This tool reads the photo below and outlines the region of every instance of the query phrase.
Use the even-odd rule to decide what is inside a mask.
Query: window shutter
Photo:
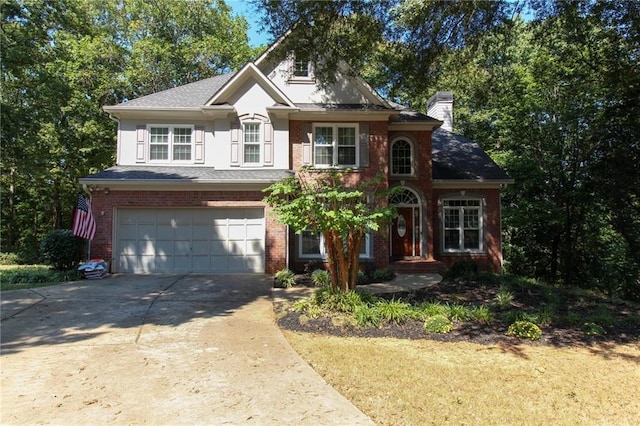
[[[312,140],[313,136],[312,131],[312,126],[310,122],[305,122],[303,126],[302,149],[302,161],[303,165],[312,165]]]
[[[140,163],[145,162],[146,142],[146,134],[147,132],[146,125],[137,125],[136,130],[136,162]]]
[[[200,126],[195,126],[195,154],[194,159],[195,163],[200,164],[204,163],[204,127]]]
[[[231,124],[231,166],[240,166],[239,156],[240,150],[240,146],[239,142],[241,137],[241,130],[239,121],[233,121]]]
[[[359,127],[360,129],[359,152],[359,156],[360,166],[369,166],[369,124],[365,123],[361,123]]]
[[[264,123],[264,166],[272,166],[274,162],[273,155],[273,127],[271,123],[267,122],[268,123]]]

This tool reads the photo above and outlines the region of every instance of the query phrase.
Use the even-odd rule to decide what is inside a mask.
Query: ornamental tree
[[[316,170],[305,168],[293,176],[284,179],[263,190],[268,194],[263,200],[273,208],[278,221],[288,226],[297,233],[307,230],[323,233],[328,266],[333,289],[345,291],[353,290],[356,286],[359,267],[359,257],[363,239],[367,232],[372,231],[384,230],[396,214],[395,208],[388,205],[389,192],[382,175],[360,184],[356,187],[348,184],[350,171]]]

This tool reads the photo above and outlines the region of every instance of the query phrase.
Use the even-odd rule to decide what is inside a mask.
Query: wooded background
[[[264,14],[263,25],[274,38],[293,30],[282,51],[308,52],[318,76],[330,78],[339,59],[344,59],[385,97],[424,112],[428,98],[439,89],[455,93],[455,131],[480,143],[516,182],[504,191],[503,216],[506,268],[510,272],[583,287],[595,287],[626,297],[640,298],[640,5],[635,1],[495,1],[455,2],[399,0],[328,2],[324,1],[256,0],[253,5]],[[234,70],[262,52],[248,46],[246,19],[234,15],[225,1],[125,0],[10,0],[3,2],[1,31],[2,89],[1,229],[2,251],[19,253],[23,261],[37,261],[39,241],[49,230],[70,227],[80,177],[114,165],[117,126],[100,107]]]

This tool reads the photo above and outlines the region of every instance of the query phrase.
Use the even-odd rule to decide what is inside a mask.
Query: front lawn
[[[336,294],[322,288],[309,298],[275,306],[278,322],[293,348],[332,385],[379,425],[446,424],[640,424],[640,399],[636,398],[640,376],[640,306],[636,303],[609,298],[597,292],[567,288],[509,276],[481,275],[477,280],[448,280],[424,290],[375,298],[363,293]],[[525,321],[521,337],[508,333],[511,324]],[[530,325],[542,331],[539,339],[531,340]]]

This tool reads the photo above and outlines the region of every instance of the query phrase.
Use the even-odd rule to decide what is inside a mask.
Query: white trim
[[[318,232],[320,236],[319,241],[319,254],[302,254],[302,242],[303,232],[296,234],[296,245],[297,249],[296,251],[298,259],[321,259],[326,260],[327,258],[324,240],[324,236],[322,233]],[[364,234],[363,248],[364,246],[365,252],[359,255],[359,259],[369,259],[373,258],[372,242],[373,240],[373,234],[371,231]],[[305,232],[313,232],[311,231],[302,231]]]
[[[314,167],[331,168],[356,168],[360,166],[359,137],[359,123],[313,123],[312,128],[312,163]],[[355,164],[338,164],[339,147],[338,140],[338,128],[354,128],[354,143],[353,148],[355,152]],[[332,149],[333,164],[320,164],[316,162],[316,128],[332,128],[332,144],[325,146],[333,148]]]
[[[486,236],[485,222],[486,204],[486,196],[472,194],[466,195],[455,195],[444,195],[439,198],[438,204],[440,219],[441,250],[443,254],[452,254],[467,253],[478,254],[486,252],[485,236]],[[478,209],[478,216],[479,248],[464,248],[464,233],[465,229],[464,222],[464,213],[465,207],[472,209]],[[445,225],[445,210],[458,210],[460,215],[458,218],[459,243],[461,248],[453,249],[447,249],[445,246],[445,233],[447,229]],[[477,201],[479,206],[445,206],[445,201]],[[469,228],[473,230],[476,228]]]
[[[149,123],[145,126],[148,134],[145,147],[147,164],[165,164],[190,165],[195,162],[195,126],[191,124],[157,124]],[[173,160],[174,136],[174,132],[176,128],[183,129],[190,129],[190,145],[190,160]],[[152,134],[150,130],[154,128],[158,129],[165,128],[169,130],[167,135],[168,141],[167,147],[168,151],[167,155],[167,159],[151,159],[151,149],[152,145],[158,145],[151,143]],[[180,145],[187,145],[185,144],[177,144]]]
[[[397,177],[414,177],[416,169],[415,164],[416,164],[415,155],[416,150],[414,141],[410,138],[405,136],[397,136],[391,140],[389,151],[389,172],[390,176]],[[409,144],[411,152],[410,155],[410,160],[411,172],[408,174],[399,174],[393,173],[393,149],[394,145],[401,141],[405,141]]]

